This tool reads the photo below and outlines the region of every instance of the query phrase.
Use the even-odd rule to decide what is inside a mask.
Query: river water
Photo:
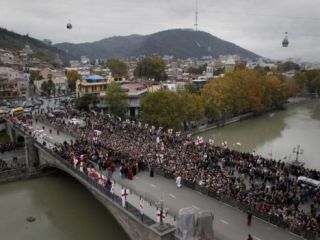
[[[210,138],[214,140],[216,144],[220,144],[224,141],[227,141],[229,148],[247,152],[252,152],[254,149],[256,153],[268,158],[281,159],[285,161],[291,161],[296,159],[296,155],[292,149],[300,145],[304,152],[298,155],[300,161],[304,162],[306,167],[320,169],[320,102],[319,100],[310,100],[309,102],[299,103],[293,105],[289,105],[288,109],[284,111],[277,111],[269,113],[247,120],[228,125],[224,127],[207,131],[197,135],[204,137],[207,141]]]
[[[129,240],[129,238],[121,227],[107,210],[79,183],[71,177],[63,173],[59,173],[47,177],[31,180],[8,183],[0,185],[0,240],[89,240],[113,239],[116,240]],[[27,222],[26,219],[30,215],[37,219],[33,222]]]

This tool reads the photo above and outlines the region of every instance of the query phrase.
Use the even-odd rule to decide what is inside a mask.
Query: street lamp
[[[293,163],[293,164],[298,165],[303,165],[303,163],[299,162],[298,157],[303,154],[303,150],[300,146],[299,144],[298,146],[293,148],[293,153],[296,154],[296,158]]]

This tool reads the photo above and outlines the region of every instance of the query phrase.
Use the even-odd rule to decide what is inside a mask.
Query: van
[[[297,183],[301,183],[299,184],[310,186],[315,188],[316,189],[320,189],[320,181],[313,179],[303,176],[299,176],[297,181],[299,182]]]

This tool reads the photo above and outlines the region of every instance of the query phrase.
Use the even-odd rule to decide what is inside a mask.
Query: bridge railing
[[[37,142],[36,141],[36,145],[44,150],[51,155],[60,162],[71,171],[86,181],[111,201],[122,207],[122,201],[121,197],[120,197],[115,194],[111,193],[109,189],[101,185],[97,182],[88,176],[88,175],[73,167],[73,165],[53,151],[44,147],[44,146]],[[126,206],[125,210],[129,212],[134,216],[140,220],[141,219],[142,223],[149,226],[155,224],[156,222],[152,219],[145,215],[141,218],[141,214],[139,209],[138,209],[130,203],[126,201]]]

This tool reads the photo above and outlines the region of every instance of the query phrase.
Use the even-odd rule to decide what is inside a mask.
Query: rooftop
[[[96,82],[104,80],[104,78],[102,76],[98,75],[90,75],[88,76],[84,79],[88,82]]]

